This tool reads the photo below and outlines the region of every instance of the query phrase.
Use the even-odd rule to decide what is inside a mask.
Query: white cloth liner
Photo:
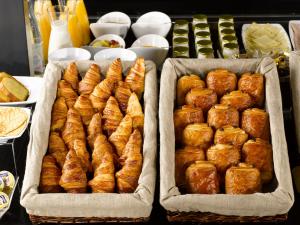
[[[156,122],[157,108],[157,77],[155,63],[146,60],[145,90],[144,95],[144,108],[145,118],[144,133],[143,156],[143,165],[142,172],[139,179],[139,184],[135,192],[131,194],[104,193],[94,194],[89,193],[83,194],[69,194],[65,193],[43,194],[38,193],[42,160],[47,150],[52,106],[56,97],[57,83],[61,76],[63,70],[70,62],[50,63],[47,65],[44,77],[44,81],[40,96],[37,102],[33,118],[30,134],[30,141],[28,147],[27,154],[26,167],[21,196],[21,205],[26,208],[27,213],[40,216],[69,217],[121,217],[132,218],[149,217],[151,212],[154,195],[156,172],[157,120]],[[82,75],[87,70],[93,61],[81,61],[76,63]],[[98,64],[101,69],[102,77],[106,72],[108,67],[112,61],[104,61]],[[133,63],[128,62],[122,62],[124,75]]]
[[[161,76],[159,111],[160,137],[160,202],[166,210],[174,212],[208,212],[225,215],[248,216],[270,216],[287,213],[292,206],[294,201],[293,189],[283,122],[280,86],[275,62],[270,58],[262,59],[243,59],[235,60],[213,59],[166,59]],[[266,109],[269,113],[270,117],[270,126],[272,138],[274,169],[278,184],[277,188],[272,193],[258,193],[246,195],[236,195],[218,194],[214,195],[198,194],[189,194],[181,195],[175,184],[175,143],[173,117],[174,103],[176,96],[176,88],[177,78],[185,74],[200,74],[203,79],[209,71],[218,68],[225,68],[240,75],[244,72],[259,72],[265,75],[266,87]]]

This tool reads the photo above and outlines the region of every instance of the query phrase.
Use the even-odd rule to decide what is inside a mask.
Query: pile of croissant
[[[140,102],[144,90],[145,70],[145,63],[143,58],[138,58],[124,79],[122,75],[122,64],[120,59],[114,60],[108,69],[105,77],[102,81],[99,66],[95,64],[91,65],[81,81],[76,63],[70,63],[64,72],[62,79],[58,81],[57,96],[52,108],[48,152],[43,158],[39,189],[43,193],[55,193],[59,192],[76,193],[86,193],[90,190],[94,193],[131,193],[135,191],[142,168],[143,159],[142,155],[144,116],[143,109]]]
[[[268,113],[263,109],[264,101],[264,75],[256,73],[246,73],[241,75],[239,79],[236,74],[224,69],[218,69],[209,72],[206,76],[206,83],[198,75],[185,75],[179,78],[177,84],[177,108],[174,113],[174,121],[176,146],[175,159],[175,174],[176,184],[183,193],[215,194],[219,193],[234,194],[249,194],[262,191],[262,185],[271,182],[273,174],[272,147],[269,141],[270,136],[269,119]]]

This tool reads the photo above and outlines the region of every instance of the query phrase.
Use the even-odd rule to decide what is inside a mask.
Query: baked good
[[[211,163],[206,161],[196,161],[196,162],[192,164],[187,168],[185,173],[186,175],[186,182],[188,193],[201,194],[215,194],[219,193],[220,190],[219,185],[219,179],[216,167]]]
[[[68,150],[64,142],[60,136],[59,133],[55,132],[51,132],[49,136],[49,141],[48,148],[49,152],[55,159],[60,168],[62,168],[64,164],[66,156],[68,152]]]
[[[259,138],[254,139],[256,140],[250,140],[246,142],[243,146],[242,150],[242,154],[243,160],[247,163],[252,165],[256,168],[260,170],[262,183],[267,183],[271,181],[273,177],[273,165],[272,150],[272,146],[266,141]]]
[[[93,91],[90,95],[89,97],[91,101],[93,108],[98,112],[102,113],[102,112],[105,107],[107,101],[111,95],[114,87],[114,83],[107,79],[105,79],[102,81],[97,85],[96,86]]]
[[[233,91],[227,94],[226,94],[221,98],[220,103],[223,104],[228,105],[235,108],[240,111],[243,111],[253,106],[253,102],[252,99],[249,94],[238,90],[237,91]]]
[[[2,77],[0,84],[0,102],[13,102],[24,101],[28,98],[29,94],[29,92],[27,88],[21,83],[11,76],[9,77]]]
[[[120,160],[122,167],[116,174],[117,186],[119,194],[120,193],[130,193],[134,192],[138,185],[138,181],[141,173],[142,167],[142,163],[143,161],[141,152],[142,146],[142,137],[138,129],[135,129],[131,135],[125,147],[124,152]]]
[[[133,124],[132,125],[132,120],[131,116],[127,114],[122,120],[115,132],[113,132],[109,138],[109,140],[114,146],[118,155],[119,156],[121,157],[123,153],[123,151],[127,143],[132,132],[132,128]]]
[[[87,150],[85,140],[77,139],[75,139],[73,145],[72,149],[76,152],[76,154],[78,157],[80,161],[82,169],[86,172],[91,170],[91,167],[89,159],[90,157],[89,152]]]
[[[78,70],[76,64],[73,62],[67,66],[67,67],[64,72],[63,77],[62,79],[69,83],[74,90],[78,90],[79,80],[78,73],[79,75]]]
[[[89,100],[89,96],[87,95],[80,95],[77,99],[74,105],[74,108],[78,111],[81,116],[82,121],[84,125],[88,126],[95,112],[92,105],[91,101]]]
[[[265,140],[269,140],[270,132],[269,122],[269,118],[268,113],[261,109],[255,108],[251,108],[253,109],[249,109],[245,110],[242,114],[242,117],[241,128],[247,132],[251,137],[256,138],[261,138]]]
[[[181,108],[174,111],[174,122],[175,134],[175,138],[177,142],[181,142],[183,129],[189,124],[196,123],[203,123],[204,121],[203,113],[201,108],[194,107],[190,105],[185,105],[181,107]]]
[[[188,92],[193,88],[198,88],[202,89],[205,88],[205,83],[199,76],[191,74],[192,75],[185,75],[179,78],[177,82],[177,105],[180,106],[184,104],[185,102],[185,97]]]
[[[52,108],[51,117],[51,125],[50,130],[53,131],[62,131],[63,128],[65,124],[67,118],[68,108],[64,97],[58,97],[55,101]]]
[[[59,82],[58,80],[57,98],[60,97],[64,97],[67,105],[69,110],[71,108],[74,106],[74,105],[78,96],[77,94],[69,83],[64,80],[60,80]]]
[[[193,88],[187,94],[185,99],[186,103],[186,104],[193,105],[193,106],[201,108],[204,112],[207,112],[213,105],[217,104],[217,95],[213,90],[209,89]]]
[[[128,101],[128,106],[126,111],[128,115],[130,115],[132,119],[133,127],[134,129],[137,128],[139,129],[141,133],[143,133],[144,121],[144,115],[142,107],[138,98],[136,94],[133,92],[130,97]]]
[[[100,81],[101,80],[100,69],[98,65],[93,63],[85,74],[84,78],[79,82],[79,91],[80,95],[88,95],[92,93],[95,87]]]
[[[95,141],[95,146],[92,157],[93,157],[94,177],[93,179],[88,182],[88,184],[91,188],[93,193],[110,193],[114,192],[115,184],[115,179],[114,172],[115,174],[114,160],[111,146],[110,145],[107,141],[105,136],[103,135],[98,135]]]
[[[116,130],[120,123],[123,118],[123,116],[121,112],[116,99],[112,96],[108,99],[108,100],[104,109],[103,112],[102,121],[103,119],[103,130],[106,131],[107,135],[109,136]]]
[[[208,112],[208,116],[207,119],[208,125],[217,129],[227,125],[232,125],[230,126],[238,127],[239,125],[239,112],[234,108],[227,105],[217,104],[218,105],[214,105]]]
[[[207,149],[211,144],[213,140],[213,137],[214,133],[211,127],[207,126],[209,125],[205,123],[193,123],[195,124],[191,124],[187,125],[183,131],[182,139],[183,141],[184,146],[185,145],[197,147],[204,149]]]
[[[62,175],[59,182],[59,185],[64,188],[64,190],[68,193],[85,193],[86,191],[87,183],[87,179],[86,174],[82,168],[80,160],[73,149],[70,149],[67,155],[65,163],[62,170]]]
[[[225,69],[215,69],[217,70],[210,71],[207,75],[206,79],[207,87],[208,88],[214,91],[219,97],[236,89],[237,82],[237,78],[235,74]]]
[[[119,81],[115,90],[115,97],[117,100],[119,104],[121,110],[125,113],[127,109],[128,101],[131,95],[131,93],[130,86],[126,83],[122,81]]]
[[[237,165],[240,161],[241,157],[239,149],[238,149],[231,145],[225,144],[218,144],[209,148],[206,153],[207,159],[209,161],[213,163],[216,167],[220,175],[221,175],[225,174],[226,170],[230,167],[234,165]]]
[[[122,64],[120,58],[117,58],[111,63],[108,69],[106,74],[106,78],[112,82],[114,84],[115,84],[119,81],[122,81]]]
[[[200,161],[205,160],[205,154],[203,149],[195,147],[189,146],[185,146],[184,148],[178,149],[175,152],[175,176],[176,186],[179,187],[184,187],[185,185],[185,172],[188,166],[195,162],[196,161]]]
[[[264,77],[262,74],[256,73],[253,74],[249,73],[244,73],[239,80],[238,85],[238,89],[249,94],[253,99],[254,102],[256,106],[262,106],[264,102]]]
[[[256,192],[260,192],[261,190],[261,181],[260,172],[257,168],[253,168],[250,164],[241,163],[237,166],[235,166],[230,168],[226,171],[225,182],[225,188],[226,194],[252,194]]]
[[[229,125],[226,126],[222,126],[224,127],[217,129],[216,133],[215,131],[214,143],[217,144],[227,144],[232,145],[240,150],[243,145],[248,139],[248,134],[243,130],[242,129],[233,127]]]
[[[144,58],[138,57],[135,63],[130,69],[125,79],[125,83],[126,83],[129,85],[132,92],[135,92],[140,100],[144,91],[145,79],[145,72],[146,70]]]
[[[94,148],[94,144],[96,137],[100,134],[102,134],[102,115],[99,113],[95,113],[92,118],[87,130],[88,135],[87,140],[90,147],[92,149]]]
[[[61,175],[61,170],[56,166],[56,162],[54,157],[50,155],[46,155],[43,159],[39,186],[39,191],[42,193],[58,193],[62,191],[61,187],[59,186],[59,182]]]

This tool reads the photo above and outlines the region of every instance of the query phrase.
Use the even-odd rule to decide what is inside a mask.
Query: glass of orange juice
[[[67,6],[69,10],[68,29],[71,37],[72,43],[74,47],[79,47],[83,45],[83,37],[82,28],[79,22],[78,15],[77,17],[76,10],[77,0],[70,0],[67,2]]]
[[[84,2],[84,0],[77,0],[76,7],[76,14],[78,18],[79,22],[81,26],[83,39],[83,44],[85,45],[89,44],[91,40],[90,39],[90,32],[89,21],[87,11]]]

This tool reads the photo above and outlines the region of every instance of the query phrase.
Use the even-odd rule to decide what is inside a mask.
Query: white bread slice
[[[28,98],[29,92],[27,88],[19,82],[13,78],[9,78],[5,77],[6,78],[3,78],[0,84],[0,92],[2,92],[2,94],[8,97],[11,102],[18,101],[24,101]]]

